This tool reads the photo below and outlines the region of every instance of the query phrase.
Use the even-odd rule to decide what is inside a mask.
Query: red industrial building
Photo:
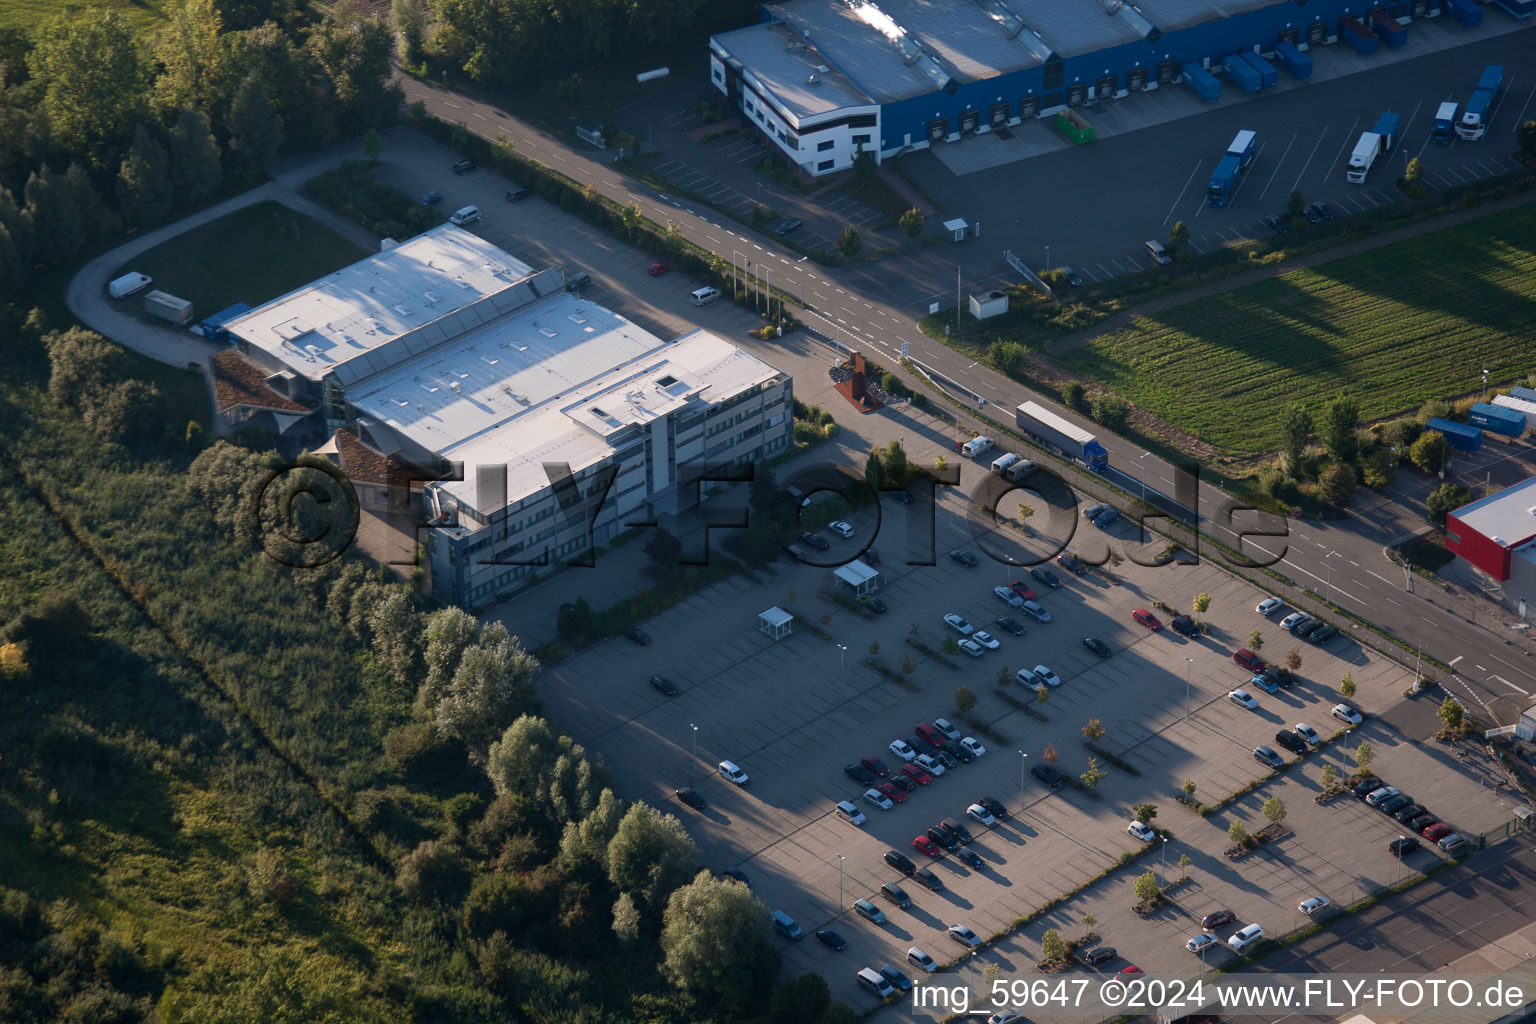
[[[1446,518],[1446,547],[1460,559],[1458,565],[1469,571],[1486,585],[1497,585],[1502,592],[1503,602],[1524,616],[1528,599],[1536,603],[1536,477],[1455,509]]]

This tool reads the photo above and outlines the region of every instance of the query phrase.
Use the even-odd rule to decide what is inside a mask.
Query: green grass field
[[[1280,415],[1289,403],[1300,400],[1319,412],[1325,403],[1343,393],[1356,399],[1367,422],[1477,389],[1485,367],[1492,382],[1507,381],[1531,373],[1536,333],[1536,207],[1526,206],[1173,308],[1056,357],[1063,365],[1102,384],[1231,457],[1250,457],[1278,449]]]
[[[175,5],[170,0],[41,0],[0,0],[0,28],[19,28],[30,31],[55,16],[66,15],[98,17],[107,13],[117,13],[126,19],[136,32],[143,34],[167,23],[169,10]]]
[[[240,300],[255,306],[365,257],[369,254],[318,222],[272,200],[250,206],[188,232],[139,255],[112,275],[138,270],[153,277],[155,287],[192,301],[197,317],[212,314]]]

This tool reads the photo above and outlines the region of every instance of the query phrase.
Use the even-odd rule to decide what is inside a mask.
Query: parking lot
[[[1253,614],[1259,594],[1213,567],[1142,568],[1127,560],[1108,577],[1061,574],[1063,585],[1038,596],[1054,618],[1018,639],[991,625],[1006,609],[991,588],[1021,574],[987,560],[970,569],[943,557],[952,546],[975,547],[958,498],[950,495],[937,510],[937,565],[906,566],[904,509],[883,508],[881,591],[891,611],[869,621],[819,596],[829,572],[796,564],[756,584],[736,577],[649,622],[650,646],[610,641],[546,670],[541,685],[556,721],[610,764],[626,796],[664,805],[687,821],[710,867],[742,869],[766,904],[797,919],[807,936],[785,948],[788,973],[814,970],[827,977],[836,996],[862,1008],[872,1000],[853,983],[859,966],[904,963],[906,948],[916,944],[944,963],[961,951],[944,929],[962,923],[986,938],[1141,846],[1125,831],[1132,803],[1157,803],[1157,825],[1173,829],[1166,871],[1186,852],[1196,861],[1175,907],[1144,921],[1129,914],[1131,868],[1086,892],[1064,915],[1097,905],[1095,930],[1146,971],[1186,970],[1190,912],[1222,901],[1277,932],[1290,931],[1303,890],[1344,904],[1391,880],[1396,864],[1385,852],[1386,820],[1347,797],[1323,808],[1311,802],[1323,758],[1348,773],[1344,750],[1311,755],[1225,812],[1201,820],[1171,799],[1186,778],[1196,781],[1198,799],[1212,802],[1267,773],[1251,755],[1281,727],[1305,720],[1327,738],[1339,726],[1328,714],[1346,670],[1361,689],[1356,703],[1369,712],[1399,701],[1407,674],[1342,636],[1322,650],[1284,636],[1277,621]],[[889,812],[858,801],[869,820],[858,829],[832,815],[834,801],[858,798],[863,787],[844,776],[843,766],[870,754],[899,765],[886,745],[939,715],[954,719],[954,690],[962,682],[981,698],[975,714],[1002,739],[980,735],[989,753],[922,786]],[[881,883],[901,877],[880,858],[890,848],[925,863],[912,838],[985,794],[1003,802],[1014,816],[992,831],[972,825],[983,869],[965,868],[949,855],[932,865],[946,888],[936,893],[903,879],[914,906],[902,911],[875,897]],[[1378,769],[1415,778],[1404,790],[1474,831],[1508,817],[1492,794],[1370,720],[1361,730],[1378,750]],[[1239,709],[1225,695],[1249,677],[1230,658],[1256,625],[1266,636],[1264,655],[1296,646],[1304,658],[1298,686],[1272,694],[1256,691],[1258,710]],[[1108,731],[1100,743],[1142,772],[1137,779],[1108,764],[1098,800],[1066,789],[1050,792],[1027,772],[1053,743],[1070,777],[1088,767],[1080,728],[1095,716]],[[1264,823],[1257,806],[1272,792],[1286,801],[1296,836],[1234,864],[1221,857],[1227,823],[1236,812],[1256,831]],[[1129,612],[1162,599],[1180,608],[1202,589],[1212,595],[1208,635],[1192,640],[1132,624]],[[998,677],[1043,662],[1062,677],[1035,721],[992,695]],[[907,638],[940,649],[950,611],[997,635],[1001,648],[982,657],[927,658]],[[977,959],[1022,972],[1037,958],[1041,925]],[[776,604],[802,616],[795,635],[775,643],[757,629],[757,614]],[[905,653],[915,664],[910,691],[865,664],[874,642],[878,661],[894,672]],[[873,897],[889,919],[878,927],[840,910],[860,897]],[[713,771],[721,759],[734,760],[751,778],[746,787],[731,786]],[[858,550],[873,525],[868,516],[851,520],[860,533],[826,557]],[[709,803],[701,813],[681,806],[671,792],[693,786]],[[833,952],[810,936],[828,926],[849,942],[846,952]],[[644,683],[655,672],[668,676],[684,692],[668,699]],[[1101,660],[1080,645],[1088,633],[1105,639],[1112,655]],[[1035,702],[1033,691],[1009,682],[1016,699]]]

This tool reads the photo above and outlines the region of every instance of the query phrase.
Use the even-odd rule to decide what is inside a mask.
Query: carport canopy
[[[835,570],[836,577],[852,589],[856,597],[862,597],[874,592],[878,585],[878,572],[860,560],[856,560]]]
[[[776,640],[792,634],[793,615],[776,606],[759,614],[760,630]]]

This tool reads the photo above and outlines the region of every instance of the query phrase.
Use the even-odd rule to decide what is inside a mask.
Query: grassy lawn
[[[16,28],[32,30],[56,15],[68,15],[97,17],[109,13],[119,14],[140,34],[152,31],[168,21],[168,12],[174,5],[171,0],[0,0],[0,28]]]
[[[192,301],[197,317],[213,314],[240,300],[255,306],[365,257],[369,254],[319,223],[274,201],[253,205],[185,233],[146,252],[114,272],[114,276],[132,270],[152,275],[155,287]]]
[[[1293,400],[1309,403],[1317,414],[1325,402],[1344,392],[1356,399],[1367,422],[1477,388],[1485,367],[1494,383],[1527,374],[1536,342],[1530,332],[1532,302],[1536,300],[1536,208],[1527,206],[1172,308],[1056,357],[1068,368],[1099,381],[1159,417],[1233,457],[1248,457],[1277,449],[1281,413]]]

